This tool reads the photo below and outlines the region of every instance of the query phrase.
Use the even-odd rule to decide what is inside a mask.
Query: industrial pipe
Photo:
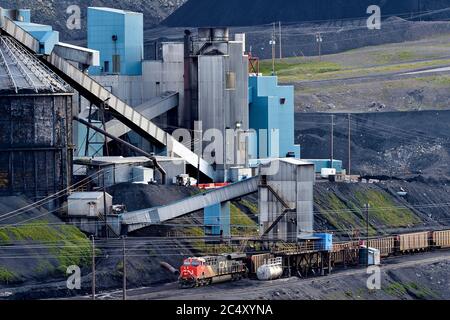
[[[173,275],[178,276],[180,274],[179,270],[178,270],[166,262],[161,261],[160,263],[161,267],[162,267],[173,274]]]
[[[167,174],[165,170],[161,166],[154,155],[150,154],[143,150],[115,136],[110,134],[106,131],[93,125],[87,121],[76,116],[74,116],[73,119],[93,130],[111,139],[116,141],[121,144],[142,155],[149,158],[161,174],[162,178],[162,184],[165,185],[166,181]]]

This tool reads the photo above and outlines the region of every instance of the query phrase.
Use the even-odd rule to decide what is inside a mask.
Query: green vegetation
[[[231,226],[231,234],[235,236],[246,235],[246,236],[253,235],[257,234],[256,230],[257,224],[236,206],[236,205],[232,203],[230,204]]]
[[[352,230],[365,230],[366,226],[366,218],[363,212],[363,208],[365,204],[369,203],[371,207],[370,212],[370,219],[369,234],[373,236],[379,233],[377,229],[381,226],[396,228],[407,227],[419,223],[420,219],[410,210],[406,208],[399,208],[398,206],[386,192],[372,188],[365,189],[359,189],[351,193],[352,196],[343,200],[339,198],[334,190],[315,195],[315,204],[322,218],[326,220],[335,230],[346,230],[351,235]]]
[[[33,243],[42,243],[49,246],[48,250],[55,258],[58,262],[58,269],[61,273],[65,273],[68,266],[75,265],[81,266],[90,264],[91,260],[91,246],[90,242],[83,233],[73,226],[66,225],[56,226],[49,225],[48,221],[43,220],[30,224],[26,224],[14,227],[7,227],[4,232],[8,237],[1,236],[6,241],[33,241]]]
[[[48,261],[47,260],[41,259],[38,264],[36,268],[35,267],[35,272],[38,274],[52,274],[55,270],[52,264]]]
[[[364,222],[360,213],[361,208],[351,202],[345,203],[334,194],[330,192],[325,194],[320,197],[316,197],[316,203],[323,218],[327,220],[330,225],[335,229],[340,230],[346,230],[350,233],[352,229],[358,230],[363,228],[363,222]],[[377,232],[370,226],[369,232],[373,235]]]
[[[397,51],[389,52],[390,51],[376,52],[372,53],[371,55],[375,62],[379,64],[384,64],[395,63],[413,61],[421,58],[421,56],[412,51],[402,50],[402,51],[395,52]]]
[[[202,255],[213,254],[228,253],[233,251],[234,249],[224,244],[212,245],[207,245],[203,239],[194,239],[189,241],[189,243],[194,250],[195,250],[197,254]],[[203,237],[204,233],[203,229],[199,227],[191,227],[183,229],[183,233],[188,237]]]
[[[361,206],[366,203],[370,203],[370,216],[371,220],[375,220],[381,224],[391,227],[407,227],[420,222],[420,219],[410,210],[406,208],[400,208],[396,205],[388,194],[375,190],[368,190],[364,192],[359,191],[354,194],[356,198]]]
[[[9,284],[9,283],[14,281],[17,278],[15,274],[4,267],[0,266],[0,283],[5,284]]]
[[[258,204],[250,201],[246,199],[242,199],[240,202],[241,205],[245,207],[254,215],[258,215],[259,211],[258,208]]]
[[[0,245],[5,245],[10,244],[10,238],[6,230],[2,229],[0,229]]]
[[[392,296],[398,297],[400,298],[406,295],[407,294],[407,290],[402,283],[397,282],[393,282],[383,289],[386,293]]]
[[[413,52],[406,51],[394,53],[384,53],[380,52],[372,53],[375,57],[372,65],[368,66],[367,64],[357,63],[350,65],[346,65],[331,61],[325,59],[337,59],[324,57],[324,60],[320,61],[309,58],[288,58],[276,62],[276,72],[279,77],[280,82],[304,81],[337,79],[387,73],[406,72],[422,68],[427,68],[438,67],[450,64],[450,59],[437,59],[425,61],[413,61],[422,58],[419,56],[415,57]],[[260,66],[260,71],[265,75],[271,75],[272,65],[271,60],[262,60]]]
[[[400,298],[402,298],[408,293],[409,293],[418,299],[434,299],[439,298],[433,291],[426,287],[412,282],[404,284],[399,282],[393,282],[383,289],[387,294]]]
[[[276,62],[276,72],[280,77],[289,76],[312,77],[319,74],[323,74],[342,70],[342,66],[336,63],[324,61],[310,60],[299,58],[288,58]],[[260,64],[260,72],[266,75],[270,75],[272,72],[272,60],[263,60]]]
[[[416,78],[417,81],[425,82],[432,85],[437,86],[441,86],[445,87],[450,86],[450,76],[442,75],[438,76],[436,76],[424,77]]]

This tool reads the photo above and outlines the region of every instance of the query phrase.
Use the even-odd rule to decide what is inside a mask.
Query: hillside
[[[450,149],[448,129],[448,124],[450,117],[450,111],[423,111],[419,112],[384,112],[360,114],[352,114],[351,119],[352,139],[352,174],[393,177],[405,179],[416,179],[419,174],[425,180],[441,181],[445,185],[450,178],[448,164],[450,157]],[[331,115],[322,113],[297,113],[296,118],[296,142],[303,146],[302,155],[305,159],[312,158],[328,158],[330,154]],[[334,115],[335,124],[334,131],[334,155],[336,159],[342,159],[346,168],[348,161],[348,117],[346,113]]]
[[[7,8],[29,8],[32,12],[32,21],[38,23],[52,25],[56,31],[61,32],[61,39],[65,41],[83,39],[86,37],[86,11],[88,6],[111,7],[144,13],[144,20],[146,27],[154,26],[169,15],[176,9],[186,1],[184,0],[123,0],[119,1],[111,0],[95,0],[91,1],[83,0],[78,0],[74,1],[70,0],[2,0],[0,6]],[[68,30],[66,26],[66,21],[70,15],[66,13],[67,8],[73,4],[81,6],[81,14],[82,30]]]
[[[305,22],[329,20],[353,19],[367,16],[366,12],[369,5],[378,5],[382,8],[382,16],[399,16],[407,18],[414,16],[419,12],[446,8],[450,6],[450,0],[430,0],[426,1],[414,0],[303,0],[284,0],[282,3],[270,0],[249,1],[235,0],[190,0],[162,23],[172,27],[217,26],[243,26],[267,24],[275,21],[290,22]],[[421,17],[431,19],[448,17],[448,12],[444,12],[437,16]]]

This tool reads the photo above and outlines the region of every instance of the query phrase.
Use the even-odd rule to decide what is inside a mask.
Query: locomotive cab
[[[189,258],[185,259],[183,264],[180,268],[179,284],[181,288],[192,288],[198,286],[203,286],[221,282],[239,280],[247,274],[247,269],[243,261],[236,259],[231,255],[220,255],[218,256],[210,256],[198,258]]]
[[[180,286],[185,287],[194,287],[207,276],[206,263],[205,259],[199,258],[188,258],[184,260],[183,264],[180,269],[180,279],[179,277]]]

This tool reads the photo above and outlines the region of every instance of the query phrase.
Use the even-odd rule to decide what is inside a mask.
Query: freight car
[[[400,253],[408,253],[412,252],[425,251],[430,248],[429,243],[429,232],[419,232],[415,233],[403,234],[397,236],[396,242],[396,251]]]
[[[450,248],[450,230],[444,230],[442,231],[434,231],[432,234],[432,245],[436,248]]]
[[[359,253],[360,241],[348,241],[350,242],[334,243],[333,245],[333,249],[331,253],[331,261],[333,266],[342,265],[357,265],[359,258]]]
[[[190,288],[209,285],[222,282],[239,280],[247,276],[248,270],[244,261],[247,255],[233,255],[206,256],[208,257],[191,258],[185,259],[183,264],[180,269],[179,284],[180,288]]]
[[[391,237],[385,237],[381,238],[371,239],[368,241],[368,245],[370,248],[374,248],[380,251],[381,258],[382,257],[387,257],[395,253],[396,238],[393,236],[389,236]]]

